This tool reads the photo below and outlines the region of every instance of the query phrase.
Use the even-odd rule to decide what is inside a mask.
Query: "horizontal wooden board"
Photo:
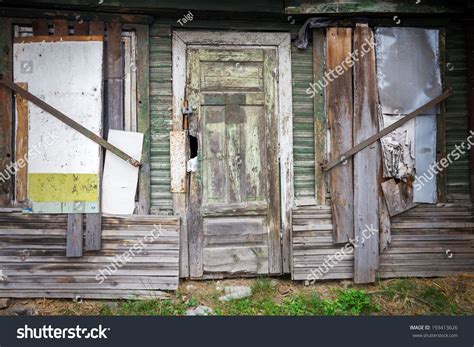
[[[472,205],[468,203],[452,204],[427,205],[422,204],[410,210],[391,218],[392,241],[380,256],[380,265],[376,277],[383,278],[406,277],[427,277],[446,276],[458,273],[474,273],[474,213]],[[293,211],[292,255],[293,263],[292,279],[305,281],[311,278],[311,270],[326,269],[323,265],[327,257],[333,256],[342,249],[341,245],[334,246],[332,238],[332,220],[331,211],[328,206],[309,205],[296,207]],[[353,254],[347,254],[319,279],[325,280],[330,279],[353,279]]]
[[[66,215],[30,215],[13,212],[14,213],[0,213],[0,267],[4,277],[0,284],[0,297],[92,298],[98,299],[117,298],[163,298],[167,296],[161,290],[174,290],[178,287],[179,265],[179,219],[174,217],[141,215],[105,216],[102,221],[102,247],[100,251],[85,251],[84,256],[77,258],[66,258]]]
[[[433,277],[450,275],[458,273],[474,273],[474,213],[472,205],[468,203],[458,204],[420,205],[393,218],[391,225],[392,240],[388,247],[380,256],[380,266],[378,274],[379,278],[406,277]]]

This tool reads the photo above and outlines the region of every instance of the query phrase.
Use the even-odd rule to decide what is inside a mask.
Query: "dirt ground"
[[[344,292],[362,292],[377,309],[368,314],[383,315],[463,314],[474,315],[474,275],[461,275],[444,278],[420,279],[397,279],[383,280],[371,285],[356,285],[351,281],[333,281],[306,286],[302,283],[280,278],[250,279],[237,279],[206,281],[182,281],[177,292],[171,292],[166,313],[153,307],[157,303],[151,303],[137,310],[133,306],[136,301],[128,300],[99,300],[15,299],[10,301],[8,307],[0,310],[0,315],[72,315],[163,314],[180,315],[187,308],[203,305],[213,309],[217,308],[221,314],[266,314],[266,310],[247,310],[255,302],[265,302],[266,306],[299,305],[298,299],[306,295],[316,296],[329,303]],[[218,300],[225,286],[251,286],[253,295],[246,299],[244,307],[237,299],[233,306],[222,306]],[[301,310],[303,315],[312,314],[311,311]]]

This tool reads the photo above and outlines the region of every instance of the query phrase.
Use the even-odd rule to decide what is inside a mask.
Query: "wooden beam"
[[[409,0],[367,0],[363,1],[351,0],[340,1],[334,0],[324,0],[320,1],[306,0],[290,0],[285,2],[286,13],[291,14],[341,14],[346,13],[350,14],[359,13],[386,13],[391,14],[395,13],[410,14],[436,14],[465,13],[465,1],[461,0],[453,0],[449,2],[445,2],[437,0],[423,0],[422,7],[418,2]]]
[[[83,215],[78,213],[76,214],[68,214],[67,225],[67,246],[66,257],[82,257],[83,241]]]
[[[379,234],[366,237],[363,232],[368,229],[379,230],[378,201],[378,175],[380,155],[380,143],[375,143],[355,154],[353,162],[354,168],[354,236],[356,240],[363,240],[354,250],[354,283],[370,283],[374,282],[379,259]],[[354,142],[358,142],[378,132],[378,114],[377,103],[378,99],[376,73],[376,62],[374,49],[370,49],[365,55],[361,54],[358,62],[354,66]],[[357,24],[354,33],[354,52],[362,52],[367,42],[374,47],[374,34],[367,24]]]
[[[470,23],[467,28],[466,37],[468,41],[467,43],[468,74],[468,83],[469,103],[468,107],[469,113],[469,131],[474,133],[474,24]],[[474,202],[474,149],[472,146],[469,153],[469,170],[470,192],[471,201]]]
[[[45,19],[36,19],[32,21],[33,35],[36,36],[45,36],[49,35],[48,24],[47,20]]]
[[[0,84],[1,84],[33,103],[64,123],[68,125],[77,131],[116,155],[134,166],[140,167],[141,163],[130,156],[91,131],[81,125],[61,112],[32,94],[20,87],[18,85],[7,80],[0,74]]]
[[[106,78],[108,87],[107,104],[107,129],[124,130],[123,81],[124,74],[123,67],[122,42],[122,25],[118,22],[106,22],[107,36],[107,59]]]
[[[0,17],[27,18],[32,18],[59,19],[76,20],[78,15],[84,20],[93,21],[117,21],[122,23],[149,24],[153,22],[154,18],[153,16],[133,14],[127,14],[113,13],[84,11],[37,9],[30,8],[8,7],[0,8]]]
[[[16,124],[15,143],[16,147],[15,152],[15,159],[18,164],[18,168],[15,177],[15,199],[18,203],[27,200],[27,185],[28,163],[28,121],[28,101],[20,96],[16,98]],[[27,83],[21,83],[20,86],[26,90],[27,88]]]
[[[330,134],[330,158],[336,158],[353,146],[353,117],[352,76],[351,71],[346,71],[336,78],[332,77],[327,86],[327,107],[328,127]],[[334,243],[344,243],[354,236],[353,205],[353,162],[349,158],[346,163],[329,172],[329,181],[333,214]],[[328,28],[326,38],[326,74],[334,74],[334,70],[341,67],[341,63],[352,53],[352,28]]]
[[[421,114],[425,111],[442,102],[448,98],[453,94],[451,90],[445,90],[442,94],[435,98],[431,100],[419,108],[415,110],[398,121],[378,132],[378,133],[363,141],[349,150],[345,152],[327,164],[323,166],[323,171],[328,171],[349,159],[355,154],[393,131],[410,120]]]
[[[1,156],[0,161],[0,169],[5,175],[7,179],[0,179],[0,205],[5,207],[12,205],[13,193],[13,179],[9,177],[7,172],[3,171],[13,160],[12,136],[13,102],[13,97],[11,91],[1,87],[0,92],[0,152]],[[10,81],[12,80],[13,68],[12,58],[13,46],[12,44],[13,32],[12,20],[3,18],[0,22],[0,74],[4,74],[4,78]]]
[[[139,175],[139,187],[138,208],[137,210],[138,214],[149,214],[151,206],[151,178],[150,155],[150,144],[151,140],[150,133],[151,129],[150,124],[149,95],[149,29],[147,25],[139,25],[136,27],[137,47],[137,104],[138,122],[137,127],[138,131],[144,134],[143,152],[142,159],[142,166]]]
[[[57,36],[65,36],[69,35],[68,22],[68,20],[66,19],[54,19],[52,21],[54,29],[54,35]]]
[[[323,206],[326,202],[326,189],[325,175],[320,166],[326,162],[326,137],[327,133],[326,122],[326,114],[324,106],[324,96],[325,90],[321,90],[319,93],[315,93],[313,100],[314,100],[314,113],[315,121],[314,130],[315,152],[315,191],[316,203]],[[325,65],[324,64],[324,48],[325,44],[323,28],[317,28],[313,30],[313,83],[317,83],[323,81]]]

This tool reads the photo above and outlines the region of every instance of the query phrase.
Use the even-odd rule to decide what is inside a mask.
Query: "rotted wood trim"
[[[2,140],[0,144],[2,156],[0,160],[0,169],[2,173],[7,173],[3,171],[13,160],[12,128],[13,112],[13,95],[11,91],[5,88],[0,88],[0,104],[1,138]],[[4,74],[5,78],[11,81],[13,72],[13,60],[12,62],[13,46],[12,42],[13,34],[13,24],[11,19],[6,19],[2,18],[0,22],[0,74]],[[13,205],[12,204],[14,190],[13,185],[13,179],[9,178],[5,180],[0,180],[0,205],[5,207]]]
[[[172,35],[172,82],[173,96],[172,131],[182,131],[181,107],[185,98],[186,68],[186,44],[175,34]],[[186,193],[173,193],[173,206],[174,214],[181,217],[180,242],[180,277],[189,277],[190,273],[188,241],[188,222],[186,217],[187,209]]]

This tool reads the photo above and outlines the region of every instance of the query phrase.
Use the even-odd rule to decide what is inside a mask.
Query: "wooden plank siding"
[[[66,215],[27,215],[19,213],[0,213],[0,267],[3,271],[4,281],[0,282],[0,297],[90,298],[152,298],[163,297],[161,290],[175,290],[178,284],[179,242],[179,219],[174,217],[143,216],[104,216],[102,223],[102,251],[85,251],[82,258],[66,258]],[[125,251],[134,251],[136,255],[125,258]]]
[[[329,269],[324,265],[328,256],[332,256],[342,249],[345,245],[334,245],[333,240],[333,229],[331,208],[328,206],[302,206],[294,209],[292,215],[292,228],[293,266],[292,279],[305,281],[310,280],[311,276],[319,270],[323,275],[320,279],[353,279],[354,259],[353,253],[348,254],[339,262],[333,267]]]
[[[380,256],[380,264],[378,274],[380,278],[405,277],[424,277],[445,276],[460,273],[474,273],[474,210],[470,203],[441,206],[421,205],[416,207],[411,210],[392,218],[391,228],[392,240],[388,247]]]
[[[420,205],[391,219],[391,225],[392,239],[385,251],[380,254],[379,267],[376,274],[376,278],[415,277],[425,277],[446,276],[459,273],[474,273],[474,209],[472,204],[468,203],[456,204]],[[343,245],[333,245],[332,240],[332,213],[330,207],[313,205],[297,207],[293,210],[293,236],[292,240],[293,254],[293,268],[292,279],[304,281],[312,274],[311,270],[324,269],[324,263],[328,256],[333,256],[345,246]],[[348,251],[345,257],[328,271],[321,279],[353,279],[354,258]]]
[[[369,233],[370,237],[365,237],[364,231],[370,229],[379,229],[378,190],[378,180],[381,158],[379,143],[378,141],[354,155],[353,161],[354,169],[354,237],[359,240],[359,246],[355,248],[354,257],[354,282],[359,283],[369,283],[375,281],[375,275],[378,264],[379,242],[378,234],[374,235]],[[369,52],[364,52],[367,42],[374,46],[374,36],[371,28],[366,25],[357,24],[354,33],[354,52],[362,52],[358,62],[354,63],[354,144],[358,144],[378,132],[378,128],[376,67],[375,51],[369,47]]]
[[[336,78],[329,78],[326,94],[327,101],[326,106],[327,117],[330,140],[330,159],[334,160],[342,154],[353,147],[353,91],[352,70],[344,71],[341,64],[349,57],[352,51],[352,28],[328,28],[326,38],[326,73],[334,75],[334,71],[338,70]],[[332,169],[329,173],[329,182],[334,219],[334,243],[344,243],[354,236],[353,195],[353,159],[348,159],[342,164]],[[342,74],[338,72],[342,69]]]

